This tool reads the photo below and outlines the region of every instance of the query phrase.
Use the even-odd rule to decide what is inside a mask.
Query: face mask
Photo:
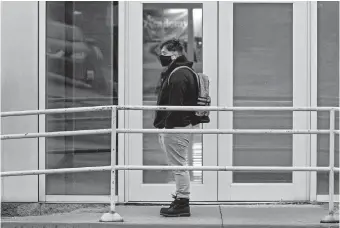
[[[162,66],[165,67],[169,65],[172,61],[171,56],[168,56],[160,55],[159,58]]]

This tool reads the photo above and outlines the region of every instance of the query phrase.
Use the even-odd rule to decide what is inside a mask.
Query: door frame
[[[130,85],[126,89],[126,100],[129,105],[142,105],[143,99],[139,94],[143,94],[143,45],[142,41],[143,33],[142,25],[143,11],[143,2],[127,2],[126,12],[128,19],[126,24],[127,28],[126,44],[127,46],[126,77],[126,85]],[[217,105],[217,57],[217,28],[218,22],[217,13],[218,7],[217,2],[180,2],[175,8],[180,4],[187,3],[187,4],[202,3],[203,17],[203,29],[203,66],[204,72],[208,75],[212,77],[211,89],[212,105]],[[126,180],[125,184],[126,192],[126,201],[168,201],[172,198],[168,197],[175,186],[172,184],[143,184],[142,171],[126,171]],[[203,184],[191,183],[192,195],[191,199],[194,201],[217,201],[217,172],[203,172]],[[141,149],[143,144],[143,138],[141,134],[128,134],[126,137],[126,147],[125,159],[129,165],[142,165],[143,157],[143,150]],[[203,141],[203,158],[203,165],[217,165],[217,135],[205,135]],[[143,128],[142,122],[143,118],[142,111],[126,111],[126,128]],[[217,129],[217,112],[211,112],[211,122],[203,127],[206,129]],[[157,4],[168,4],[163,2]],[[136,41],[135,37],[139,38]],[[212,153],[207,152],[212,151]]]
[[[266,201],[289,200],[308,200],[308,174],[304,172],[293,172],[293,184],[276,184],[232,183],[232,172],[220,172],[218,178],[218,201]],[[293,58],[294,62],[293,67],[293,105],[296,107],[309,105],[309,92],[308,57],[308,45],[306,42],[308,35],[307,17],[308,11],[307,2],[291,2],[293,5]],[[226,77],[219,77],[219,85],[226,85],[223,91],[219,88],[219,105],[233,107],[233,6],[234,2],[219,2],[219,26],[219,40],[224,41],[219,43],[219,61],[224,59],[223,64],[219,62],[219,75],[226,75]],[[310,139],[310,135],[293,135],[293,166],[305,166],[309,165],[308,156],[308,151]],[[233,159],[233,135],[219,135],[218,141],[219,165],[224,166],[231,166]],[[310,124],[310,117],[308,112],[294,112],[293,117],[293,123],[294,129],[308,129]],[[220,128],[233,129],[233,112],[222,112],[218,115]],[[297,91],[302,95],[296,96]],[[225,91],[228,91],[228,96],[225,95]]]

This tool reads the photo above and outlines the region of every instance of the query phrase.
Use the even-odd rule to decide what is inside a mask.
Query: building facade
[[[2,2],[1,19],[1,111],[12,111],[114,105],[156,105],[155,89],[162,69],[157,58],[160,42],[176,37],[184,41],[187,57],[193,61],[196,71],[205,73],[212,78],[211,86],[212,106],[253,106],[306,107],[339,106],[339,2],[202,2],[150,3],[134,2]],[[329,162],[329,135],[212,135],[195,135],[189,153],[189,165],[252,166],[327,166]],[[208,172],[192,171],[192,201],[328,201],[328,173],[290,172]],[[4,171],[47,169],[100,166],[110,165],[110,135],[84,135],[33,139],[7,140],[2,142],[1,164]],[[110,191],[110,172],[83,173],[12,177],[2,178],[2,202],[108,202]],[[210,129],[329,129],[329,112],[297,112],[239,111],[235,112],[211,112],[211,123],[200,127]],[[82,130],[110,128],[110,112],[93,112],[2,118],[2,134]],[[119,202],[156,201],[168,201],[174,186],[170,171],[118,171],[116,198]],[[158,144],[157,134],[119,134],[117,138],[117,160],[119,164],[136,165],[166,165],[165,157]],[[153,111],[119,111],[117,126],[121,128],[152,128]],[[336,137],[335,165],[339,168],[339,137]],[[339,200],[339,175],[336,174],[335,193]],[[336,113],[336,128],[339,129],[339,114]]]

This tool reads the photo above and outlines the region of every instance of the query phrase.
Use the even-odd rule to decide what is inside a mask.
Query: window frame
[[[39,46],[38,56],[39,82],[38,109],[43,111],[46,107],[46,41],[46,17],[47,7],[46,2],[40,1],[38,5],[39,17],[38,15],[39,33],[38,40]],[[118,7],[118,57],[118,105],[125,105],[125,87],[126,79],[124,76],[126,71],[125,56],[125,51],[127,42],[125,39],[126,30],[125,25],[126,20],[125,15],[126,2],[119,2]],[[110,201],[110,195],[46,195],[46,175],[39,175],[38,190],[38,196],[39,202],[77,202],[92,203],[90,202],[107,203]],[[39,153],[39,170],[42,170],[46,168],[46,141],[44,137],[40,137],[38,143]],[[125,192],[125,172],[118,172],[118,194],[115,198],[115,202],[124,202]],[[125,135],[121,133],[118,137],[118,164],[123,165],[125,164],[124,150],[125,150]],[[45,115],[40,115],[38,120],[39,126],[39,133],[45,133],[46,121]],[[125,119],[124,112],[120,111],[118,114],[118,128],[124,128],[125,124]]]

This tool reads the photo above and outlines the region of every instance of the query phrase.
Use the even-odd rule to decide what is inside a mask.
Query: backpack
[[[202,73],[197,73],[191,68],[186,66],[182,66],[174,69],[171,73],[168,78],[168,83],[169,85],[171,75],[176,71],[176,70],[185,68],[190,70],[196,77],[196,80],[195,80],[198,84],[197,106],[210,106],[211,104],[211,98],[209,92],[209,88],[210,80],[208,76]],[[210,112],[208,111],[196,111],[195,114],[196,116],[201,117],[202,120],[207,120],[203,122],[210,122],[209,116]]]

